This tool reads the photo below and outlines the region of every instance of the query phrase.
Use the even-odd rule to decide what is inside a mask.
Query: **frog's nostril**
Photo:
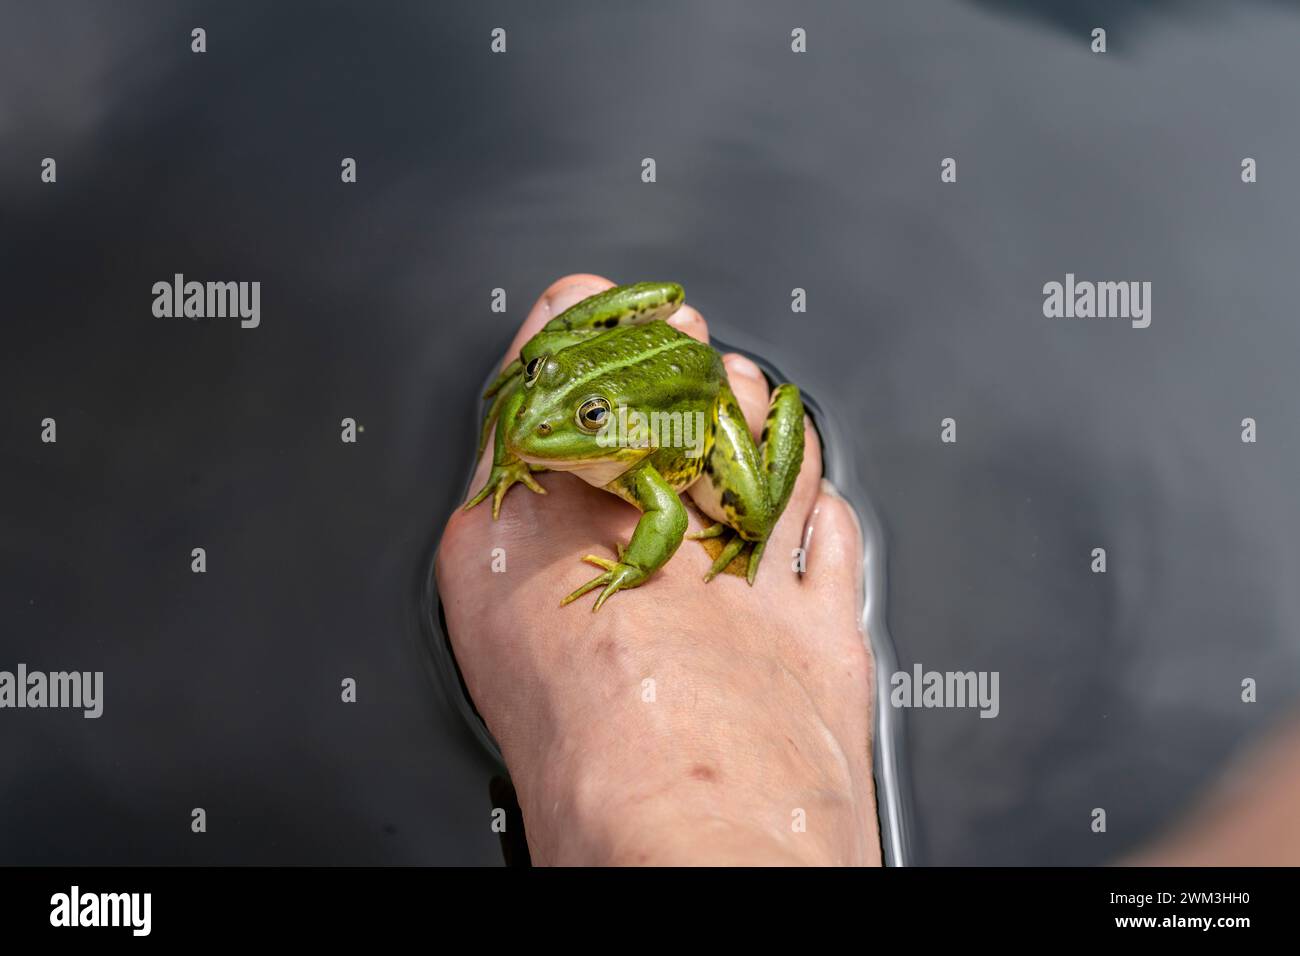
[[[552,430],[552,426],[547,422],[542,422],[537,427],[537,432],[541,435],[549,435]]]

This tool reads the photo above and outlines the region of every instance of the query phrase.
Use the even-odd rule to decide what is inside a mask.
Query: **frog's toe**
[[[560,605],[562,607],[567,605],[597,587],[607,584],[612,580],[613,572],[607,572],[604,574],[600,575],[584,584],[561,600]]]
[[[463,510],[470,510],[479,504],[484,500],[492,493],[493,486],[490,480],[463,506]]]
[[[592,607],[593,612],[597,611],[610,596],[620,590],[636,587],[644,581],[647,576],[642,570],[634,566],[612,561],[593,555],[586,555],[582,560],[607,568],[606,572],[587,582],[562,600],[561,607],[568,604],[592,590],[603,586],[604,589]]]
[[[499,516],[502,501],[507,491],[516,483],[521,483],[537,494],[547,494],[546,489],[532,477],[530,468],[522,462],[513,462],[502,466],[494,466],[487,482],[464,506],[464,510],[470,510],[491,496],[493,497],[492,517],[495,521]]]
[[[696,532],[689,532],[684,537],[694,540],[702,540],[720,536],[726,531],[728,526],[723,523],[719,522],[708,527]]]
[[[595,602],[592,609],[593,613],[599,610],[608,597],[625,587],[617,578],[607,585]]]
[[[711,581],[728,566],[731,562],[745,547],[749,542],[745,541],[739,534],[734,534],[719,554],[706,574],[704,579],[706,583]]]
[[[542,486],[533,478],[531,472],[535,469],[530,468],[519,473],[518,480],[535,493],[544,495],[547,493],[546,489]]]
[[[755,579],[759,564],[767,543],[766,539],[755,543],[749,555],[746,576],[748,584],[752,587]]]
[[[498,482],[493,501],[493,508],[492,512],[493,520],[498,520],[501,504],[506,493],[515,483],[521,483],[537,494],[543,495],[547,494],[547,490],[530,477],[526,469],[520,471],[516,470]]]
[[[505,494],[514,482],[509,480],[502,480],[497,484],[495,493],[493,497],[492,517],[495,522],[499,517],[500,508]]]

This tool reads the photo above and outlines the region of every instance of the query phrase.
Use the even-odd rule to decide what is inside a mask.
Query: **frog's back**
[[[567,389],[584,386],[609,398],[615,405],[622,404],[647,411],[654,409],[665,411],[712,405],[725,372],[719,354],[712,348],[675,329],[663,321],[657,320],[645,324],[621,326],[560,350],[554,357],[564,370]]]
[[[726,371],[717,351],[659,320],[644,324],[619,327],[557,352],[555,358],[565,372],[569,397],[575,402],[588,395],[602,395],[610,401],[616,415],[638,411],[650,425],[656,449],[649,460],[671,487],[682,492],[700,477],[711,442],[714,408]]]

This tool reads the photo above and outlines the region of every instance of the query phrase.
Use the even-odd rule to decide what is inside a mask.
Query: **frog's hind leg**
[[[515,374],[528,375],[532,360],[582,342],[616,327],[645,324],[658,319],[667,319],[680,308],[684,301],[684,293],[680,285],[673,283],[641,283],[615,287],[580,301],[551,320],[524,345],[517,364],[513,363]],[[507,377],[509,366],[499,378],[498,382]]]
[[[567,309],[544,326],[543,333],[601,332],[622,325],[644,324],[657,319],[668,319],[684,302],[684,292],[680,284],[667,282],[644,282],[614,287],[584,299]]]
[[[725,388],[718,401],[715,439],[700,487],[692,489],[692,498],[718,523],[690,536],[697,540],[729,535],[704,579],[709,582],[739,555],[747,552],[746,580],[752,585],[769,536],[788,501],[801,466],[803,454],[803,408],[797,387],[787,384],[774,390],[762,436],[757,448],[731,391]]]
[[[484,417],[480,430],[476,454],[476,460],[481,457],[489,436],[492,432],[502,405],[512,393],[515,383],[511,382],[504,387],[490,389],[487,395],[493,395],[493,399]]]
[[[723,384],[712,410],[712,436],[706,447],[703,474],[690,489],[691,496],[700,509],[717,523],[689,536],[697,540],[720,539],[718,546],[707,548],[716,557],[705,578],[706,582],[712,580],[749,546],[762,539],[768,525],[768,496],[760,455],[738,403],[730,388]]]
[[[750,555],[747,572],[748,583],[752,585],[769,535],[787,505],[802,466],[804,450],[804,409],[798,388],[789,382],[776,387],[771,397],[768,414],[760,438],[760,450],[763,472],[766,477],[770,514],[770,523],[761,541],[756,543]]]
[[[498,376],[489,386],[482,396],[484,400],[497,396],[499,402],[502,392],[506,390],[505,386],[510,383],[512,379],[520,375],[522,370],[522,363],[520,359],[516,358],[506,365]]]

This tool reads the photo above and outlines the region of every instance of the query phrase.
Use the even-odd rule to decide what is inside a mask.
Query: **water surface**
[[[501,851],[489,827],[491,762],[433,679],[412,623],[428,552],[461,486],[477,380],[548,282],[572,271],[680,281],[721,337],[766,354],[845,423],[843,450],[881,517],[888,546],[888,617],[902,667],[1000,672],[1001,716],[938,709],[905,715],[918,863],[1100,863],[1140,845],[1300,694],[1300,575],[1294,250],[1300,199],[1288,176],[1300,151],[1296,5],[1281,2],[1045,4],[930,0],[904,4],[780,3],[323,5],[5,4],[0,42],[0,274],[5,294],[0,664],[105,671],[105,717],[8,711],[0,722],[0,861],[18,863],[493,863]],[[149,288],[174,275],[262,282],[262,326],[154,319]],[[1041,287],[1066,275],[1153,282],[1153,325],[1043,319]],[[1109,28],[1110,53],[1092,55],[1086,36],[1095,19]],[[356,446],[338,441],[343,416],[366,428]],[[1260,182],[1239,182],[1241,157],[1258,158]],[[209,810],[209,834],[189,833],[193,806]],[[359,182],[339,183],[341,157],[358,158]],[[1260,680],[1260,703],[1239,702],[1243,677]],[[209,53],[188,52],[194,25],[208,29]],[[42,157],[58,158],[58,184],[39,182]],[[508,28],[508,54],[488,52],[494,26]],[[339,704],[341,678],[358,680],[358,703]],[[58,419],[58,445],[38,442],[45,416]],[[208,551],[208,574],[190,574],[191,547]],[[958,183],[939,183],[939,161],[958,159]],[[790,53],[792,27],[808,30],[808,54]],[[1094,547],[1108,549],[1108,574],[1089,573]],[[1259,421],[1257,444],[1238,440],[1245,416]],[[792,288],[807,289],[808,313],[790,312]],[[1107,835],[1087,826],[1097,806],[1108,808]],[[488,310],[495,287],[508,290],[507,314]],[[945,417],[957,420],[957,444],[938,441]],[[657,183],[639,180],[645,156],[657,159]]]

